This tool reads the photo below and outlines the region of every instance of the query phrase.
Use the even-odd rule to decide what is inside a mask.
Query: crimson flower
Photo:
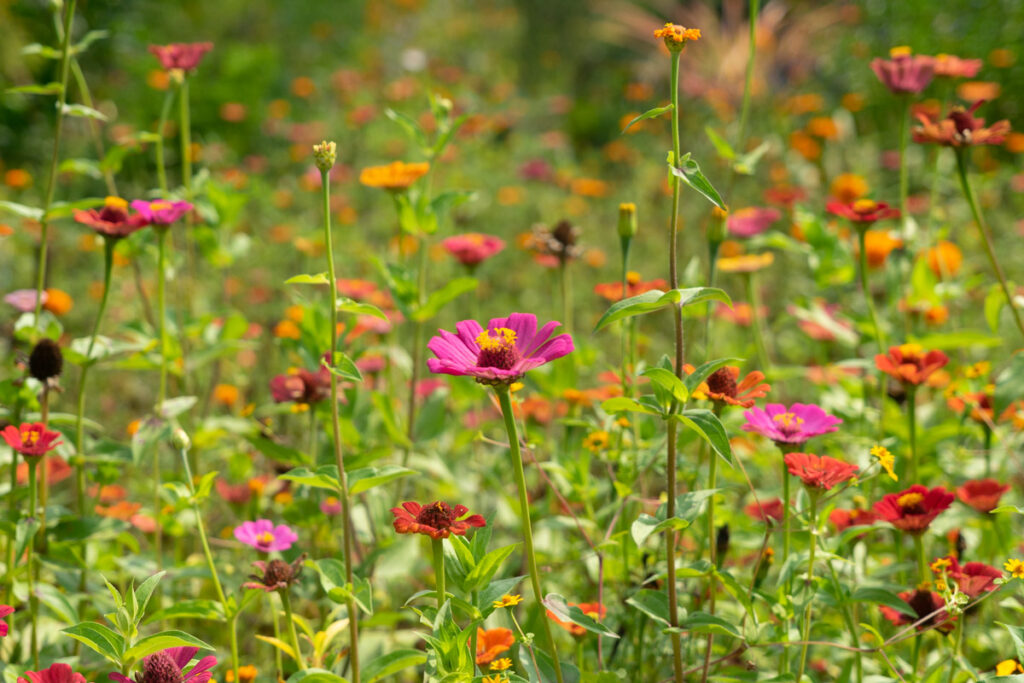
[[[903,591],[897,595],[912,608],[916,616],[911,616],[888,606],[881,606],[880,609],[884,617],[896,626],[912,624],[944,607],[945,601],[940,593],[924,590]],[[939,631],[946,632],[953,630],[955,620],[944,610],[916,626],[918,630],[924,630],[937,623]]]
[[[787,453],[783,459],[791,474],[800,478],[805,486],[818,489],[829,490],[836,485],[854,478],[859,469],[858,465],[852,465],[828,456],[818,456],[813,453]]]
[[[935,121],[920,112],[917,117],[923,126],[913,129],[912,136],[915,142],[927,144],[935,144],[957,148],[986,144],[991,145],[998,145],[1003,143],[1011,128],[1009,121],[1001,120],[986,128],[984,118],[977,118],[972,115],[983,104],[985,100],[978,100],[967,110],[955,105],[945,118]]]
[[[55,440],[62,436],[59,432],[47,430],[43,423],[23,423],[20,427],[9,425],[0,433],[9,446],[19,453],[26,457],[41,457],[63,442]]]
[[[848,510],[836,508],[829,514],[829,520],[836,528],[837,532],[841,532],[853,526],[871,526],[878,518],[876,514],[869,510],[858,508]]]
[[[0,637],[6,637],[9,631],[9,625],[3,620],[15,611],[14,607],[6,605],[0,605]]]
[[[925,352],[919,344],[902,344],[904,345],[889,347],[888,355],[878,354],[875,357],[876,368],[901,381],[906,386],[916,387],[926,382],[930,376],[947,364],[949,359],[942,351],[936,350]]]
[[[119,197],[107,196],[102,209],[80,210],[74,210],[73,217],[75,221],[89,227],[105,237],[119,239],[127,236],[148,225],[148,221],[141,214],[130,214],[128,210],[128,203]]]
[[[890,51],[891,59],[887,60],[876,58],[871,61],[870,66],[880,81],[894,94],[921,93],[933,79],[935,69],[933,57],[921,55],[912,55],[909,48],[897,47]]]
[[[40,671],[25,671],[25,677],[17,678],[17,683],[86,683],[84,676],[81,674],[73,671],[70,665],[62,663],[55,663],[47,669]]]
[[[212,669],[217,663],[216,657],[212,655],[202,658],[186,673],[186,667],[200,649],[196,647],[174,647],[157,652],[144,658],[141,671],[137,673],[134,681],[121,673],[110,673],[108,678],[119,683],[207,683],[212,675]]]
[[[950,555],[933,561],[931,567],[932,571],[941,576],[944,571],[952,580],[956,581],[959,590],[972,599],[979,597],[982,593],[994,591],[996,587],[995,580],[1003,577],[1003,572],[996,568],[981,562],[969,562],[961,566],[955,556]]]
[[[980,513],[987,514],[997,507],[1001,498],[1012,487],[998,483],[996,479],[987,478],[978,480],[971,480],[966,482],[956,490],[957,497],[965,504],[973,508]]]
[[[179,69],[186,72],[196,69],[204,55],[213,48],[213,42],[202,42],[198,43],[174,43],[166,45],[150,45],[148,49],[160,62],[162,67],[167,70]]]
[[[442,240],[441,244],[444,249],[463,265],[472,268],[502,251],[505,246],[505,242],[495,236],[478,233],[468,233],[460,235],[456,235]]]
[[[393,525],[396,532],[404,534],[419,533],[427,535],[436,540],[447,538],[452,534],[464,536],[470,527],[486,527],[485,519],[479,513],[459,520],[468,513],[468,508],[460,504],[453,507],[442,501],[437,501],[426,506],[422,506],[415,502],[405,502],[399,507],[392,508],[391,511],[394,516]]]
[[[831,200],[826,203],[826,210],[830,213],[839,216],[858,224],[870,224],[883,219],[900,217],[900,211],[883,202],[878,202],[866,199],[857,199],[849,203]]]
[[[880,518],[905,532],[915,535],[921,535],[936,517],[950,506],[955,496],[940,486],[930,489],[920,484],[916,484],[901,492],[888,494],[873,505],[873,510]]]

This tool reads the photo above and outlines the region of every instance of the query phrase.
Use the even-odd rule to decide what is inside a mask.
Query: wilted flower
[[[201,42],[199,43],[175,43],[162,46],[158,45],[150,45],[148,49],[160,62],[162,67],[168,71],[177,69],[186,72],[196,69],[203,56],[213,48],[213,42]]]
[[[401,507],[392,508],[391,511],[394,516],[393,525],[396,532],[404,534],[419,533],[427,535],[436,540],[446,538],[452,534],[464,536],[470,527],[486,527],[486,522],[481,515],[475,514],[461,520],[468,512],[468,508],[460,504],[452,507],[440,500],[425,506],[415,502],[404,502]]]
[[[829,490],[836,485],[854,478],[859,469],[858,465],[852,465],[828,456],[819,456],[808,453],[789,453],[784,456],[784,460],[790,473],[800,478],[803,484],[809,488],[816,489]]]
[[[456,324],[457,335],[443,330],[429,341],[428,348],[437,356],[427,361],[430,372],[475,377],[480,384],[508,385],[522,377],[527,371],[566,355],[575,349],[570,334],[562,334],[551,338],[552,333],[561,323],[551,321],[538,331],[536,317],[532,314],[514,313],[506,318],[491,319],[486,331],[474,320],[464,320]]]
[[[956,489],[956,493],[961,502],[973,508],[981,514],[987,514],[997,507],[1001,498],[1012,487],[1000,483],[996,480],[991,478],[976,480],[969,480]]]
[[[753,371],[749,373],[740,381],[740,368],[735,366],[725,366],[710,374],[705,381],[699,385],[692,394],[697,398],[705,397],[721,405],[729,405],[749,408],[753,406],[756,399],[765,397],[772,387],[762,382],[766,377],[761,371]],[[691,366],[683,366],[688,375],[695,370]]]
[[[905,387],[910,386],[915,387],[926,382],[930,376],[947,364],[949,359],[942,351],[932,350],[925,353],[920,345],[914,344],[902,344],[904,345],[889,347],[888,355],[876,354],[875,362],[878,369],[903,382]]]
[[[61,444],[61,441],[57,441],[61,436],[60,432],[47,430],[45,425],[41,423],[22,423],[19,428],[9,424],[0,434],[11,448],[26,457],[41,457]]]
[[[821,407],[814,404],[805,404],[795,403],[787,409],[784,404],[767,404],[764,409],[753,408],[743,413],[747,421],[741,428],[745,431],[757,432],[779,444],[802,444],[812,438],[827,433],[837,431],[842,420],[826,413]]]
[[[569,261],[579,257],[582,252],[578,242],[581,231],[579,227],[574,225],[567,220],[562,220],[551,228],[541,224],[534,225],[527,246],[537,251],[540,255],[551,256],[557,259],[558,263],[563,265]]]
[[[498,237],[479,233],[467,233],[460,235],[456,235],[442,240],[441,244],[444,249],[463,265],[470,267],[474,267],[502,251],[506,243]]]
[[[918,483],[901,492],[888,494],[873,505],[873,511],[883,520],[903,531],[915,535],[922,534],[934,519],[951,505],[955,496],[940,486],[930,489]]]
[[[307,556],[305,552],[290,564],[280,559],[273,559],[268,562],[260,561],[251,563],[261,572],[260,576],[253,574],[248,577],[253,580],[243,584],[243,588],[263,590],[267,592],[278,590],[285,590],[297,581],[302,571],[302,564]]]
[[[189,211],[193,209],[193,205],[186,201],[176,201],[158,200],[154,201],[134,200],[131,204],[132,208],[136,210],[147,223],[160,227],[165,227],[178,220]]]
[[[87,683],[83,675],[73,671],[70,665],[63,663],[54,663],[47,669],[39,671],[26,671],[24,677],[18,677],[17,683]]]
[[[869,65],[882,83],[892,92],[896,94],[919,93],[924,90],[934,77],[934,60],[931,56],[913,55],[908,47],[895,47],[890,52],[891,59],[887,60],[875,57]]]
[[[360,183],[369,187],[384,189],[395,192],[407,189],[414,182],[429,171],[430,167],[428,162],[408,163],[400,161],[395,161],[390,164],[365,168],[361,171],[359,179]]]
[[[931,591],[918,589],[914,591],[904,591],[897,595],[912,608],[916,616],[910,616],[896,609],[882,605],[880,609],[884,617],[896,626],[908,625],[914,623],[943,608],[945,604],[943,597],[938,593]],[[918,625],[917,630],[925,630],[938,622],[938,630],[949,633],[954,627],[954,621],[945,609]]]
[[[119,239],[127,236],[148,225],[148,221],[140,214],[130,214],[127,201],[118,197],[107,196],[102,209],[74,210],[73,217],[75,221],[91,228],[98,233],[108,238]]]
[[[923,114],[917,114],[922,126],[913,129],[913,140],[918,143],[935,144],[957,148],[983,144],[994,145],[1002,144],[1010,130],[1010,123],[1006,120],[999,121],[985,128],[985,119],[973,117],[974,112],[983,104],[985,100],[977,100],[968,110],[958,106],[953,107],[944,119],[935,121]]]
[[[235,528],[233,534],[237,540],[258,550],[264,552],[281,551],[289,549],[298,538],[297,534],[289,527],[283,524],[275,526],[272,521],[264,519],[253,521],[247,521]]]
[[[120,683],[207,683],[212,675],[212,669],[217,663],[216,657],[212,655],[202,658],[186,673],[185,668],[200,649],[195,647],[174,647],[157,652],[144,658],[141,670],[137,673],[134,681],[121,673],[109,673],[110,679]]]
[[[317,372],[301,369],[289,374],[277,375],[270,380],[270,389],[273,400],[278,403],[287,402],[293,402],[301,404],[311,404],[324,400],[330,396],[330,372],[325,367],[321,367]]]
[[[481,665],[489,664],[504,652],[508,651],[515,642],[515,637],[512,631],[506,628],[494,628],[485,630],[478,626],[477,633],[477,647],[475,655],[476,664]]]

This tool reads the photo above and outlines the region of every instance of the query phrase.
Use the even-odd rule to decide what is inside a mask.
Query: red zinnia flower
[[[103,208],[98,210],[94,209],[86,211],[82,210],[74,210],[73,217],[75,221],[88,226],[103,236],[116,239],[123,238],[148,225],[148,221],[140,214],[129,215],[128,202],[118,197],[108,196],[105,200]]]
[[[163,46],[151,45],[147,48],[160,62],[162,67],[167,70],[179,69],[186,72],[194,70],[205,54],[213,48],[213,42],[203,42],[199,43],[175,43]]]
[[[831,512],[829,516],[829,520],[836,528],[837,532],[842,532],[851,527],[856,526],[870,526],[878,519],[877,515],[869,510],[855,508],[850,510],[842,509],[836,509]]]
[[[875,360],[878,369],[901,381],[906,385],[918,386],[926,382],[929,377],[948,363],[949,359],[942,351],[936,350],[924,352],[921,346],[916,344],[902,344],[904,345],[890,347],[887,355],[880,354],[876,355]]]
[[[969,562],[961,566],[955,556],[950,555],[933,563],[932,570],[938,574],[942,573],[943,567],[951,579],[957,582],[960,591],[973,599],[978,597],[983,593],[996,590],[995,579],[1002,578],[1003,574],[999,569],[981,562]]]
[[[951,505],[955,496],[940,486],[929,489],[922,485],[916,484],[899,493],[888,494],[874,504],[873,510],[881,519],[906,532],[916,535],[923,533],[937,516]]]
[[[55,663],[47,669],[39,671],[25,671],[25,677],[17,678],[17,683],[87,683],[83,675],[72,670],[71,666],[63,663]]]
[[[998,483],[996,479],[987,478],[979,480],[971,480],[966,482],[956,490],[957,497],[965,504],[986,515],[999,504],[1000,498],[1012,487]]]
[[[945,118],[935,121],[923,114],[917,114],[922,126],[913,130],[913,140],[918,143],[935,144],[957,148],[980,144],[998,145],[1003,143],[1011,128],[1008,120],[1001,120],[988,127],[984,126],[986,120],[972,116],[985,100],[978,100],[967,110],[957,106],[952,108]]]
[[[779,498],[774,498],[769,500],[763,501],[760,504],[756,501],[747,505],[744,509],[745,514],[752,519],[756,521],[767,522],[780,522],[783,517],[783,501]]]
[[[880,609],[884,617],[897,627],[913,623],[944,607],[945,601],[939,593],[928,591],[916,590],[912,591],[905,591],[898,594],[915,612],[917,616],[913,617],[888,606],[881,606]],[[951,618],[947,611],[943,611],[925,621],[917,626],[917,630],[923,630],[938,622],[938,630],[949,633],[954,627],[955,619]]]
[[[19,453],[26,457],[41,457],[63,442],[55,440],[62,436],[59,432],[47,430],[43,423],[23,423],[19,428],[10,424],[0,433],[9,446]]]
[[[805,486],[825,490],[829,490],[836,485],[854,478],[859,469],[858,465],[852,465],[828,456],[818,456],[814,454],[798,452],[785,454],[784,460],[790,473],[800,478]]]
[[[887,218],[896,218],[900,217],[900,211],[883,202],[879,202],[869,199],[857,199],[849,203],[832,200],[828,201],[826,207],[828,212],[847,219],[855,223],[868,224]]]
[[[593,603],[568,603],[568,606],[574,606],[579,607],[582,612],[596,621],[599,621],[605,617],[607,610],[605,606],[595,602]],[[587,632],[583,627],[573,623],[563,621],[559,618],[550,610],[546,610],[547,616],[555,621],[563,628],[575,636],[581,636]]]
[[[396,532],[405,534],[412,533],[419,533],[427,535],[436,540],[446,538],[452,534],[465,535],[469,528],[486,526],[485,519],[477,513],[461,520],[468,512],[468,508],[460,504],[452,507],[440,500],[425,506],[415,502],[404,502],[401,507],[392,508],[391,511],[394,516],[393,525]]]

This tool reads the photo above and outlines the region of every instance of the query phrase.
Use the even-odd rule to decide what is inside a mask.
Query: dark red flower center
[[[416,523],[440,530],[449,528],[455,520],[455,516],[451,507],[447,504],[441,501],[440,500],[423,507],[416,517]]]
[[[139,683],[182,683],[183,679],[182,671],[171,657],[163,652],[158,652],[150,656],[145,660],[143,673]]]
[[[735,378],[732,373],[728,368],[723,367],[715,371],[706,380],[710,392],[726,396],[732,398],[736,398],[737,394],[737,384]]]
[[[476,342],[480,349],[477,359],[477,366],[496,368],[504,370],[511,370],[520,359],[520,354],[516,346],[516,334],[513,330],[506,328],[497,328],[486,330],[476,337]]]

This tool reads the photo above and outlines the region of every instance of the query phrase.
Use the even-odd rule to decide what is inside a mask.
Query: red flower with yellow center
[[[43,423],[23,423],[19,428],[9,424],[0,434],[11,448],[26,457],[41,457],[63,442],[57,441],[61,436],[60,432],[47,430]]]
[[[906,386],[916,387],[926,382],[930,376],[947,364],[949,359],[943,352],[938,350],[924,351],[919,344],[904,344],[889,348],[888,354],[877,354],[875,358],[876,367],[880,370],[901,381]]]
[[[828,490],[839,484],[854,478],[859,470],[858,466],[849,464],[828,456],[819,456],[808,453],[789,453],[783,458],[791,475],[799,477],[805,486],[814,489]]]
[[[869,224],[887,218],[896,218],[900,217],[900,211],[883,202],[877,202],[871,199],[862,198],[846,203],[834,200],[827,201],[826,210],[830,213],[839,216],[858,224]]]
[[[413,502],[405,502],[399,507],[392,508],[391,511],[394,516],[393,525],[396,532],[405,534],[418,533],[427,535],[436,540],[446,538],[452,534],[464,536],[470,527],[486,527],[486,522],[481,515],[475,514],[461,520],[468,512],[468,508],[460,504],[453,508],[443,501],[437,501],[426,506]]]
[[[936,517],[950,506],[954,499],[954,495],[940,486],[930,489],[918,483],[901,492],[885,496],[873,506],[873,510],[881,519],[890,523],[897,528],[914,535],[922,534]]]
[[[880,609],[884,617],[896,626],[909,625],[934,613],[945,606],[944,598],[938,593],[925,590],[917,590],[913,591],[904,591],[897,595],[912,608],[916,616],[911,616],[888,606],[881,606]],[[917,626],[917,630],[925,630],[938,622],[938,631],[949,632],[954,628],[955,620],[944,609]]]

